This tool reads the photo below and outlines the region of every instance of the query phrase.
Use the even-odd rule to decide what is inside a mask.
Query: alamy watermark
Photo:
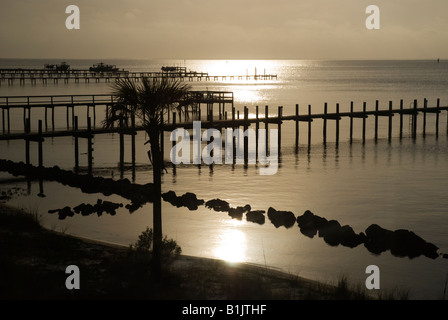
[[[365,22],[365,25],[368,30],[380,30],[380,10],[378,6],[374,5],[368,5],[364,13],[369,14]],[[65,14],[70,14],[66,19],[65,25],[68,30],[74,30],[72,29],[80,30],[80,8],[76,5],[69,5],[66,8]]]
[[[366,14],[370,14],[367,18],[365,24],[367,29],[370,30],[379,30],[380,28],[380,10],[378,6],[374,5],[369,5],[366,9]]]
[[[366,269],[365,273],[370,275],[366,278],[365,284],[367,289],[370,290],[374,289],[379,290],[380,288],[380,270],[378,266],[374,265],[368,265]]]
[[[225,128],[224,151],[223,150],[223,139],[221,131],[216,129],[207,129],[202,132],[200,121],[193,121],[192,138],[187,129],[179,128],[171,132],[170,141],[177,142],[172,148],[170,154],[171,162],[176,165],[183,164],[201,164],[202,160],[206,165],[217,164],[223,164],[223,157],[225,164],[260,164],[260,175],[274,175],[278,169],[278,156],[279,152],[278,143],[278,129],[269,129],[269,156],[267,156],[266,129],[258,129],[258,140],[256,130],[248,128],[244,131],[240,129]],[[201,143],[206,141],[206,145],[202,148]],[[245,148],[245,139],[247,139],[247,148]]]
[[[69,265],[66,269],[65,273],[71,275],[67,277],[65,284],[67,289],[70,290],[76,289],[80,289],[80,271],[78,266],[74,265]]]
[[[70,30],[75,29],[79,30],[80,28],[80,10],[78,6],[74,5],[70,5],[66,7],[66,14],[70,14],[66,19],[65,24],[67,29]]]

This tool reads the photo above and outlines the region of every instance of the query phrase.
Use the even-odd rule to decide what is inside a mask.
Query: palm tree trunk
[[[161,191],[161,177],[162,163],[159,140],[159,131],[156,129],[150,133],[153,168],[154,201],[153,202],[153,271],[155,276],[157,277],[161,275],[162,248],[162,215],[161,208],[162,210]]]

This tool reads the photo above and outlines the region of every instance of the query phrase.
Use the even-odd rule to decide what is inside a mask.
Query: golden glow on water
[[[255,75],[255,73],[258,75],[274,73],[274,68],[278,65],[278,61],[264,60],[216,60],[212,61],[207,61],[203,64],[203,68],[205,68],[205,72],[207,72],[211,75],[222,76],[238,76]]]
[[[249,87],[247,87],[242,90],[241,89],[234,90],[234,95],[236,91],[238,97],[237,101],[239,102],[249,104],[257,103],[259,101],[263,101],[263,97],[262,94],[263,94],[259,88]],[[239,117],[243,116],[245,115],[239,115],[241,116]]]
[[[238,230],[238,226],[242,225],[246,222],[233,220],[231,221],[226,221],[226,227],[222,229],[221,233],[218,235],[216,247],[213,251],[214,256],[218,259],[224,260],[230,262],[245,262],[247,257],[246,256],[247,242],[245,233],[240,230]]]

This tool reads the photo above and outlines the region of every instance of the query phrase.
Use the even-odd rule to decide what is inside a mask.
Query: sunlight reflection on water
[[[216,258],[230,262],[245,262],[247,259],[246,254],[246,250],[247,242],[245,233],[237,229],[238,225],[244,224],[244,222],[240,222],[233,220],[229,221],[226,221],[225,225],[217,237],[218,242],[216,246],[213,251]]]

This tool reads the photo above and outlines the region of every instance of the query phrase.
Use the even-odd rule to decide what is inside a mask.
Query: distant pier
[[[61,71],[42,69],[0,69],[0,85],[6,85],[11,86],[17,83],[21,85],[29,84],[34,85],[38,83],[44,84],[52,83],[56,84],[61,83],[78,83],[82,82],[87,83],[93,82],[94,83],[117,81],[120,79],[127,78],[135,81],[139,81],[143,78],[156,79],[154,80],[165,78],[177,79],[181,81],[210,81],[243,80],[258,80],[262,81],[271,80],[277,80],[277,74],[259,74],[233,75],[210,75],[204,72],[188,71],[184,68],[176,68],[158,72],[140,72],[120,70],[112,72],[99,72],[88,70],[72,69]]]

